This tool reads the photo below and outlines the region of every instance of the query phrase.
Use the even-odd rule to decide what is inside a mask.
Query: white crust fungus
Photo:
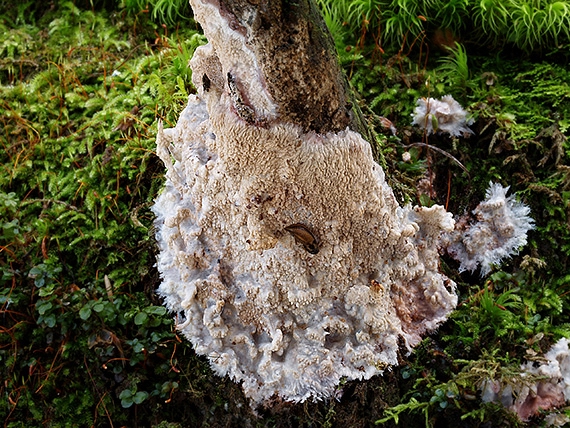
[[[441,232],[453,230],[453,218],[442,207],[416,208],[399,206],[380,166],[374,162],[369,144],[352,130],[323,135],[303,132],[299,126],[274,120],[278,107],[271,105],[271,96],[265,94],[251,55],[233,50],[248,50],[245,42],[231,43],[231,36],[218,34],[229,27],[204,28],[210,44],[197,50],[191,64],[198,96],[192,95],[175,128],[158,130],[157,153],[167,166],[166,187],[154,205],[159,251],[157,265],[163,279],[159,292],[169,310],[178,313],[178,329],[192,342],[197,353],[207,356],[216,373],[240,382],[254,405],[276,398],[294,402],[338,396],[336,389],[342,379],[367,379],[398,363],[400,346],[406,352],[419,343],[423,334],[438,327],[456,306],[455,284],[439,272],[438,244]],[[238,110],[244,98],[255,117],[252,122]],[[208,5],[194,5],[196,15],[218,12]],[[237,97],[228,81],[228,72],[242,86]],[[301,238],[285,229],[296,224]],[[318,251],[307,251],[313,237]]]
[[[527,243],[527,232],[534,228],[534,220],[529,216],[530,208],[522,203],[517,201],[514,195],[506,196],[509,188],[497,183],[490,183],[486,193],[486,199],[479,204],[473,211],[476,220],[470,224],[468,216],[457,219],[455,230],[448,238],[447,251],[452,257],[461,263],[459,271],[474,271],[480,266],[482,276],[488,275],[493,265],[498,265],[505,259],[517,253],[519,249]]]
[[[527,421],[533,417],[550,410],[545,419],[545,426],[565,426],[570,420],[564,413],[558,413],[554,410],[564,405],[570,401],[570,351],[569,346],[570,340],[562,337],[541,359],[524,363],[521,367],[521,372],[518,377],[510,379],[508,384],[503,383],[499,380],[485,379],[481,384],[482,402],[500,402],[516,414],[523,421]]]

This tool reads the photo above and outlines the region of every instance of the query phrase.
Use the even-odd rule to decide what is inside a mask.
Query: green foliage
[[[346,30],[342,18],[344,11],[339,7],[342,7],[342,3],[336,2],[332,2],[325,0],[316,0],[316,2],[320,8],[327,27],[333,36],[337,50],[341,52],[346,45],[344,39],[346,35]]]
[[[462,89],[466,92],[468,84],[472,84],[470,77],[467,52],[463,45],[462,45],[455,41],[455,48],[448,48],[450,55],[440,59],[440,65],[437,72],[441,73],[447,77],[446,82],[448,86],[456,91]]]
[[[493,35],[497,38],[508,31],[509,17],[509,11],[506,4],[507,2],[499,2],[491,0],[481,0],[475,3],[474,8],[474,22],[476,26],[482,29],[485,34]]]
[[[416,399],[412,397],[409,402],[405,403],[399,404],[390,408],[385,411],[386,416],[380,419],[375,422],[376,425],[380,424],[384,424],[392,420],[397,424],[399,423],[399,417],[402,412],[421,412],[425,419],[425,424],[426,428],[430,427],[429,422],[429,402],[420,402]]]
[[[134,403],[138,405],[142,403],[149,397],[149,393],[145,391],[137,391],[136,386],[132,389],[126,389],[121,392],[119,396],[121,403],[122,407],[127,408],[131,407]]]
[[[382,423],[392,420],[397,423],[406,414],[423,421],[426,427],[433,426],[433,420],[445,417],[440,413],[459,414],[462,420],[474,418],[480,422],[493,421],[493,426],[505,426],[497,418],[515,420],[515,426],[523,426],[514,416],[510,416],[499,406],[490,403],[482,404],[474,400],[478,392],[487,382],[498,381],[503,385],[529,385],[538,380],[521,371],[520,366],[528,356],[544,354],[559,337],[569,335],[568,318],[564,310],[568,303],[555,288],[548,288],[547,284],[537,279],[528,261],[523,266],[529,271],[519,271],[513,274],[501,270],[490,276],[483,289],[469,293],[469,298],[461,303],[439,336],[442,342],[437,343],[435,338],[425,340],[407,366],[401,369],[401,377],[411,384],[408,400],[385,410],[384,417],[377,422]]]
[[[511,41],[523,49],[531,49],[549,44],[556,46],[563,40],[567,43],[570,33],[570,3],[563,1],[552,2],[548,1],[513,1],[506,3],[513,8],[509,12],[509,29],[507,33],[507,40]]]
[[[362,38],[368,34],[372,36],[380,46],[391,45],[401,45],[409,34],[412,39],[420,35],[423,29],[422,21],[421,17],[422,13],[419,2],[399,1],[355,0],[350,3],[346,9],[346,21],[351,30],[352,34],[361,34],[361,45],[362,43]]]
[[[351,43],[363,46],[366,38],[386,50],[397,50],[406,45],[413,45],[416,40],[431,39],[436,41],[438,31],[445,31],[459,39],[476,42],[490,42],[497,46],[511,44],[527,52],[542,50],[559,50],[570,43],[570,3],[566,1],[534,0],[523,1],[519,0],[498,1],[492,0],[426,0],[422,1],[404,0],[319,0],[320,4],[325,13],[333,35],[341,34],[352,39]],[[347,30],[339,31],[338,22],[346,23]],[[334,10],[334,19],[330,16]]]
[[[534,284],[527,273],[519,272],[515,275],[501,271],[492,275],[484,289],[474,294],[460,305],[440,336],[443,343],[437,343],[435,338],[425,340],[410,360],[410,364],[400,369],[402,379],[410,384],[407,400],[386,409],[383,416],[377,423],[392,421],[398,424],[402,417],[409,424],[411,420],[429,427],[434,426],[434,420],[458,417],[462,420],[477,419],[480,423],[492,421],[492,426],[505,426],[505,419],[519,427],[523,424],[499,405],[491,403],[480,403],[474,398],[487,382],[498,381],[502,386],[529,385],[538,380],[520,370],[521,364],[528,355],[545,353],[553,342],[561,335],[568,336],[567,317],[562,310],[563,304],[559,294],[551,291],[542,284]],[[553,328],[553,324],[563,328]]]
[[[520,368],[514,360],[490,355],[484,352],[479,359],[470,361],[455,358],[450,354],[437,348],[428,338],[417,352],[420,356],[401,368],[399,372],[403,383],[410,385],[408,392],[403,396],[400,403],[385,409],[382,417],[376,421],[377,425],[391,422],[403,426],[423,426],[430,428],[442,424],[446,426],[506,426],[521,427],[524,425],[498,403],[482,403],[476,399],[477,388],[492,380],[501,380],[506,386],[532,382],[528,375],[522,375]],[[442,373],[441,367],[452,365],[455,370],[450,379],[447,373]]]
[[[40,30],[33,26],[8,28],[0,37],[3,56],[0,120],[3,131],[0,137],[2,169],[0,176],[0,248],[5,256],[0,261],[0,305],[3,322],[0,331],[0,417],[9,426],[69,426],[96,426],[131,423],[140,415],[150,415],[188,386],[187,373],[204,369],[191,352],[183,359],[184,369],[178,369],[179,341],[174,332],[172,318],[153,295],[157,278],[153,268],[152,217],[149,208],[162,182],[162,165],[153,153],[157,119],[173,124],[193,89],[187,63],[195,48],[205,40],[192,29],[175,37],[160,36],[152,47],[143,41],[155,26],[138,19],[139,38],[128,34],[129,23],[107,13],[81,10],[71,2],[60,2],[58,10],[41,18],[43,40],[38,44]]]
[[[49,2],[40,2],[28,1],[3,4],[0,17],[0,21],[4,21],[11,29],[28,25],[27,31],[33,29],[38,20],[46,13],[51,19],[55,16],[54,11],[59,11],[60,15],[70,12],[76,16],[91,12],[96,14],[100,12],[125,12],[135,25],[139,24],[146,26],[156,24],[166,27],[176,27],[182,24],[193,24],[193,15],[188,1],[184,0],[78,0],[74,1],[64,0],[53,0]]]
[[[150,13],[153,21],[170,26],[175,26],[182,23],[190,21],[193,16],[188,1],[184,0],[122,0],[119,6],[125,8],[127,12],[135,16],[142,13]]]
[[[205,38],[194,30],[166,31],[189,15],[186,2],[124,0],[121,4],[98,2],[55,2],[52,11],[35,2],[20,3],[0,12],[1,158],[0,191],[0,316],[0,417],[9,426],[238,426],[246,422],[256,426],[332,426],[349,424],[358,413],[364,426],[373,421],[411,426],[523,426],[500,405],[480,403],[478,392],[485,379],[520,382],[520,365],[531,351],[541,356],[560,336],[570,336],[569,266],[570,262],[568,134],[570,127],[570,75],[566,66],[545,55],[540,62],[483,55],[488,42],[499,48],[510,42],[527,51],[542,49],[548,53],[568,44],[568,2],[420,1],[320,1],[328,25],[332,28],[341,62],[361,98],[361,107],[375,131],[379,151],[386,162],[388,178],[401,202],[446,204],[449,211],[459,214],[474,208],[491,179],[513,187],[530,205],[537,226],[522,254],[484,280],[467,274],[457,275],[454,262],[444,257],[443,269],[457,282],[461,302],[449,321],[408,356],[401,356],[403,366],[367,382],[345,382],[339,387],[345,394],[341,402],[313,403],[289,407],[286,413],[261,408],[261,419],[254,418],[237,384],[214,376],[204,360],[196,357],[187,342],[177,338],[170,316],[154,294],[159,278],[155,272],[151,204],[163,183],[163,166],[153,153],[157,119],[172,127],[193,88],[187,62]],[[472,138],[451,138],[438,134],[427,136],[409,125],[418,97],[438,97],[450,93],[475,117]],[[441,52],[426,49],[436,28],[450,28],[463,42]]]

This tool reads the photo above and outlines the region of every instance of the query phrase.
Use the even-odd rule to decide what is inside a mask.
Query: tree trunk
[[[318,133],[339,132],[349,127],[360,132],[360,125],[353,110],[354,104],[351,99],[346,81],[340,69],[332,38],[316,6],[307,0],[291,1],[270,1],[222,0],[220,5],[222,12],[228,19],[232,28],[245,36],[245,41],[256,57],[269,93],[279,108],[279,120],[294,123],[302,127],[305,132],[312,130]]]
[[[219,6],[220,15],[226,20],[234,32],[241,34],[249,50],[254,54],[265,89],[278,107],[278,115],[270,118],[299,125],[305,132],[314,131],[318,133],[339,132],[349,127],[365,136],[370,135],[357,103],[339,66],[333,40],[319,11],[314,2],[306,0],[277,2],[273,1],[221,0]],[[211,17],[196,17],[202,24]],[[258,121],[265,121],[267,117],[257,117]],[[239,76],[247,81],[249,76]]]

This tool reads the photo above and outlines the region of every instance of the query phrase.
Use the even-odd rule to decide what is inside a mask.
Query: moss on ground
[[[336,40],[341,60],[374,129],[383,164],[401,202],[441,203],[457,214],[474,209],[491,179],[510,186],[531,208],[537,226],[522,252],[483,280],[476,274],[458,274],[456,262],[444,256],[441,267],[457,282],[461,303],[448,322],[383,377],[340,385],[341,399],[296,405],[278,404],[253,414],[238,384],[214,376],[204,358],[196,356],[188,342],[177,336],[170,317],[155,294],[159,280],[154,264],[153,218],[149,208],[164,182],[164,167],[154,153],[158,118],[172,127],[193,88],[187,63],[197,45],[206,42],[189,16],[176,28],[177,10],[160,1],[149,2],[154,9],[137,8],[137,1],[122,6],[110,2],[55,2],[50,5],[29,4],[0,8],[0,121],[2,125],[0,191],[0,379],[0,417],[8,427],[63,426],[253,426],[332,426],[362,427],[384,419],[383,426],[525,427],[499,405],[481,403],[477,386],[487,377],[516,380],[528,352],[543,354],[560,336],[569,336],[570,176],[568,135],[570,124],[570,73],[565,57],[541,45],[542,53],[508,55],[481,42],[439,49],[429,31],[409,45],[380,46],[370,32],[342,33]],[[467,139],[432,135],[427,137],[409,124],[417,97],[438,97],[450,93],[473,114],[475,135]],[[398,129],[396,137],[390,132],[386,118]],[[415,145],[419,141],[437,147],[438,151]],[[541,426],[540,416],[525,426]],[[420,179],[429,185],[417,191]],[[401,160],[407,150],[412,160]]]

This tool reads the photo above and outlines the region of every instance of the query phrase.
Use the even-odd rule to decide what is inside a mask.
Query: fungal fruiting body
[[[473,133],[468,126],[472,124],[473,120],[455,99],[450,95],[445,95],[439,100],[432,98],[422,98],[417,100],[417,105],[412,115],[413,119],[412,124],[416,125],[425,130],[428,135],[439,131],[447,133],[453,136],[460,136]]]
[[[340,379],[367,379],[398,363],[398,352],[408,352],[420,342],[422,335],[441,324],[457,304],[454,283],[439,272],[438,244],[442,232],[453,230],[453,218],[440,206],[426,208],[399,206],[380,166],[374,162],[369,144],[357,133],[349,129],[321,134],[279,119],[280,106],[274,104],[243,33],[233,30],[213,4],[197,1],[192,5],[210,43],[197,49],[191,63],[197,95],[192,95],[175,128],[158,130],[157,153],[167,166],[166,186],[154,205],[159,252],[156,263],[163,279],[158,291],[168,308],[179,315],[177,328],[191,341],[197,353],[207,356],[215,372],[238,381],[255,405],[275,398],[293,402],[337,396]]]
[[[486,199],[479,204],[473,211],[475,221],[469,221],[469,216],[457,219],[455,230],[447,236],[447,252],[455,259],[460,262],[460,271],[474,271],[480,267],[481,277],[489,273],[493,265],[498,265],[505,259],[517,253],[519,249],[527,243],[527,233],[534,228],[534,220],[529,216],[530,208],[522,203],[517,201],[513,195],[507,197],[508,187],[504,187],[498,183],[490,183],[489,187],[486,192]]]
[[[529,361],[521,365],[520,373],[511,378],[503,379],[483,379],[480,383],[481,397],[483,402],[499,402],[514,412],[523,421],[527,421],[533,417],[540,415],[545,415],[546,426],[565,426],[570,420],[564,413],[559,413],[555,410],[570,401],[570,351],[569,346],[570,340],[566,338],[560,338],[544,356],[537,361]]]

